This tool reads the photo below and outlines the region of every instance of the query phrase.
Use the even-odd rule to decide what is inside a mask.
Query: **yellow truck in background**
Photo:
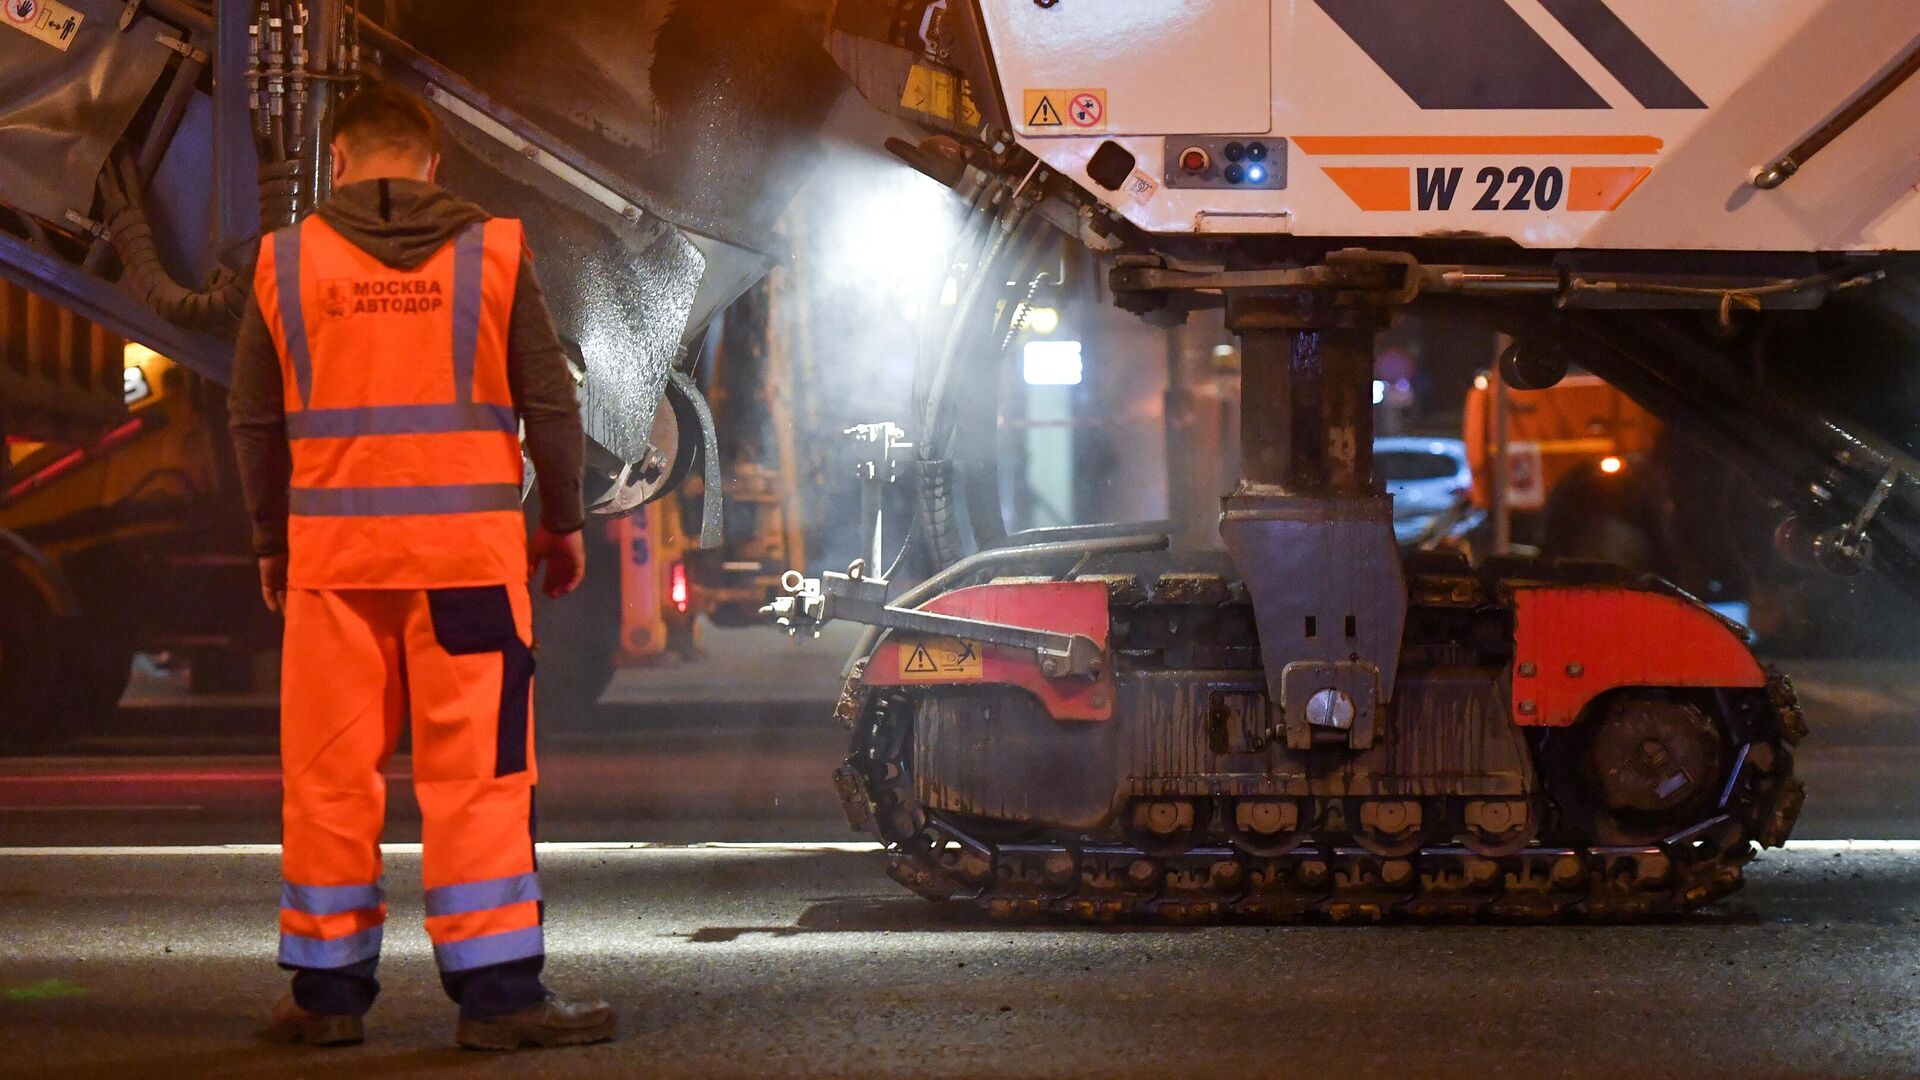
[[[260,602],[247,521],[226,429],[225,388],[137,343],[130,343],[23,289],[0,282],[0,436],[0,752],[52,749],[101,730],[119,707],[139,653],[184,676],[195,693],[244,693],[270,690],[280,627]],[[590,585],[565,601],[536,603],[541,699],[550,721],[591,708],[616,669],[696,650],[696,616],[737,599],[705,587],[682,527],[682,499],[668,498],[621,519],[589,519]]]
[[[51,747],[97,729],[128,686],[135,652],[165,653],[191,662],[197,687],[239,689],[252,674],[251,653],[273,633],[261,604],[225,430],[224,389],[140,345],[119,340],[9,286],[9,354],[27,354],[30,365],[14,365],[17,378],[27,369],[67,397],[25,416],[16,408],[7,419],[6,455],[0,473],[0,749]],[[77,418],[68,408],[75,391],[111,392],[115,407]],[[83,356],[97,386],[45,376]]]

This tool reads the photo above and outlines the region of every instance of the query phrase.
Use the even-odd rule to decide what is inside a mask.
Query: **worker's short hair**
[[[439,123],[433,112],[416,96],[383,83],[373,83],[353,94],[334,112],[332,136],[353,151],[364,153],[412,153],[424,157],[438,152]]]

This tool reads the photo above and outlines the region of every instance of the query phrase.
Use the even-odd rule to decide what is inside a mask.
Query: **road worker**
[[[425,915],[443,986],[459,1007],[456,1041],[481,1050],[576,1044],[611,1039],[616,1019],[607,1004],[564,1002],[543,986],[543,906],[534,853],[535,782],[529,575],[545,562],[544,592],[554,598],[576,589],[584,574],[581,422],[571,374],[537,283],[518,220],[497,218],[435,186],[437,119],[417,98],[376,84],[336,110],[332,147],[335,194],[303,222],[265,237],[237,351],[229,410],[267,605],[285,617],[281,728],[284,781],[280,965],[293,972],[291,993],[272,1010],[269,1036],[324,1045],[359,1043],[374,996],[385,912],[379,842],[385,810],[384,769],[410,717],[414,788],[423,818]],[[540,524],[529,543],[522,513],[521,426],[540,492]]]

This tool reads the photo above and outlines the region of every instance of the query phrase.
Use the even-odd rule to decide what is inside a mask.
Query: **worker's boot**
[[[263,1036],[273,1041],[321,1046],[337,1046],[356,1045],[364,1042],[364,1022],[362,1017],[350,1015],[326,1015],[310,1012],[299,1005],[290,994],[280,999],[272,1009]]]
[[[485,1018],[462,1017],[457,1024],[456,1040],[461,1047],[478,1050],[514,1050],[524,1048],[580,1045],[611,1040],[616,1034],[616,1016],[606,1002],[569,1002],[551,995],[542,1002],[516,1012]]]

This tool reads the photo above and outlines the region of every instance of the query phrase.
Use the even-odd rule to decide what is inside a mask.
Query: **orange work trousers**
[[[282,688],[283,852],[280,964],[297,969],[338,969],[378,958],[385,913],[380,842],[387,798],[384,772],[410,716],[414,786],[422,817],[426,924],[443,976],[543,955],[542,908],[533,847],[533,799],[537,776],[533,750],[531,616],[527,587],[517,584],[428,590],[293,590],[287,594]]]

